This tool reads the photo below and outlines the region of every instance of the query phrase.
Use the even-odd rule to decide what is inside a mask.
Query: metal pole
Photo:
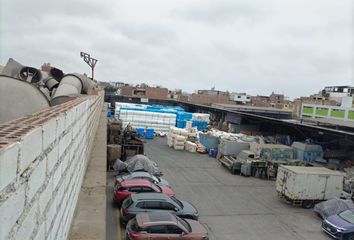
[[[81,59],[82,57],[86,63],[91,67],[92,73],[92,80],[94,80],[94,68],[98,60],[90,57],[90,54],[82,52],[80,52]]]

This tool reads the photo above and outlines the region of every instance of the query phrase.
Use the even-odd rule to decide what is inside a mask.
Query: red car
[[[125,180],[118,183],[116,187],[114,188],[113,201],[119,205],[123,204],[122,203],[126,198],[132,194],[137,193],[153,193],[151,192],[163,193],[167,194],[169,196],[173,196],[175,195],[174,191],[170,188],[164,185],[157,185],[145,179],[128,179],[130,180]]]

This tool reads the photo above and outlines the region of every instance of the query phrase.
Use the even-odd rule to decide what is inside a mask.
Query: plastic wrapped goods
[[[198,145],[194,143],[189,141],[186,141],[185,144],[185,150],[189,152],[196,152],[197,146]]]

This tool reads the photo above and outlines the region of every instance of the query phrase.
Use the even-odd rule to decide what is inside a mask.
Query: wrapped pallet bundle
[[[197,148],[197,144],[189,141],[186,141],[185,144],[185,149],[186,151],[195,153]]]
[[[174,135],[172,134],[168,134],[167,139],[167,143],[169,147],[173,147],[174,137]]]
[[[186,137],[184,136],[179,135],[175,135],[173,146],[175,150],[184,150],[184,146],[186,139]]]

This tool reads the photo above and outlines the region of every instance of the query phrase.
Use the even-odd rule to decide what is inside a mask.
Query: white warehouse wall
[[[50,240],[59,239],[68,239],[70,228],[87,163],[89,157],[103,104],[103,91],[97,95],[91,95],[82,97],[23,118],[8,122],[0,125],[0,239],[46,239]]]

